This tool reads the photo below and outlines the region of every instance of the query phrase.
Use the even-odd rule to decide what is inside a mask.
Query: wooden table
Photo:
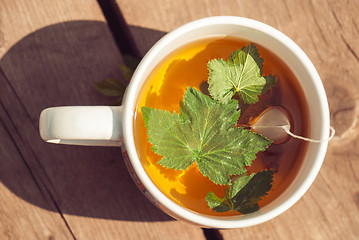
[[[76,0],[51,0],[0,0],[0,239],[182,239],[346,239],[359,239],[359,21],[357,17],[359,0],[305,0],[301,1],[279,0],[258,1],[246,0],[239,1],[231,0],[216,1],[200,0],[165,1],[161,0]],[[314,184],[301,200],[288,211],[270,221],[260,225],[243,229],[225,230],[205,230],[171,218],[152,206],[138,190],[127,172],[119,148],[61,146],[44,143],[38,135],[38,120],[41,110],[49,106],[70,105],[96,105],[108,103],[109,99],[94,91],[92,84],[107,78],[123,78],[118,65],[123,63],[123,54],[131,54],[141,57],[165,33],[191,20],[214,15],[233,15],[253,18],[275,27],[293,39],[307,54],[313,62],[322,78],[329,100],[332,125],[337,129],[337,135],[330,143],[324,164]]]

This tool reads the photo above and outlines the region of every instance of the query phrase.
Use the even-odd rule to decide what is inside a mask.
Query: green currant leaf
[[[230,180],[230,175],[238,175],[246,172],[245,166],[250,165],[255,158],[258,151],[263,151],[270,145],[271,141],[258,134],[242,128],[234,127],[241,113],[237,108],[237,103],[234,99],[225,104],[222,104],[201,93],[193,88],[189,87],[186,92],[183,100],[180,104],[180,114],[170,112],[146,107],[141,108],[145,125],[149,136],[148,140],[152,145],[153,152],[164,157],[158,163],[165,167],[171,168],[177,170],[185,170],[192,164],[196,162],[201,173],[217,184],[229,184]]]
[[[267,77],[262,76],[263,59],[260,56],[258,50],[254,44],[251,44],[232,53],[227,61],[220,59],[215,59],[208,62],[209,78],[208,77],[209,91],[212,97],[222,103],[227,103],[234,95],[238,94],[243,99],[244,103],[250,104],[258,102],[258,95],[262,94],[263,90],[265,91],[275,83],[275,78],[271,75]]]
[[[243,176],[237,177],[233,180],[232,185],[230,185],[224,197],[220,197],[216,196],[213,192],[208,192],[206,199],[208,206],[213,210],[217,212],[231,211],[237,211],[244,214],[248,214],[257,211],[259,208],[258,202],[262,199],[263,196],[267,195],[270,190],[272,185],[274,170],[263,170],[263,171],[247,176]]]

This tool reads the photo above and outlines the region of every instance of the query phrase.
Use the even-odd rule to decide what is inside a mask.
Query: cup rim
[[[136,93],[141,86],[141,81],[146,68],[156,57],[163,47],[169,44],[184,33],[215,24],[230,24],[249,28],[269,35],[280,43],[291,49],[295,55],[303,64],[309,72],[320,97],[320,106],[324,121],[321,131],[323,139],[329,136],[325,132],[325,128],[329,129],[329,109],[324,88],[315,67],[303,51],[288,37],[276,29],[268,25],[258,21],[246,18],[234,16],[216,16],[196,20],[183,25],[167,34],[162,38],[149,50],[140,63],[134,73],[130,83],[126,91],[123,102],[123,131],[124,143],[131,163],[137,176],[145,187],[157,201],[176,216],[196,224],[203,226],[217,228],[235,228],[252,226],[269,220],[279,215],[288,209],[300,199],[309,188],[318,174],[324,159],[328,143],[326,142],[318,143],[318,149],[313,166],[308,172],[304,180],[292,195],[285,198],[281,204],[265,211],[261,210],[251,214],[232,217],[219,217],[200,214],[187,209],[172,201],[159,190],[148,176],[141,163],[137,154],[134,141],[133,128],[133,120],[135,116],[135,106],[137,98]]]

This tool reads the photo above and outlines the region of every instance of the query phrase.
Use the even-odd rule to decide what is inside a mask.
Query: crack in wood
[[[319,49],[315,46],[315,40],[314,40],[312,35],[309,35],[310,38],[312,43],[314,46],[315,47],[313,47],[316,54],[321,62],[325,62],[324,61],[322,57],[320,51],[319,53]]]
[[[316,17],[316,13],[314,11],[315,7],[312,1],[313,0],[310,0],[311,8],[310,8],[312,13],[313,19],[319,31],[319,33],[323,41],[327,46],[328,44],[328,43],[325,36],[324,35],[323,31]]]
[[[284,6],[288,14],[290,20],[292,20],[293,19],[290,9],[286,0],[282,1],[284,2]]]
[[[341,38],[344,43],[346,47],[349,51],[355,58],[358,62],[359,61],[359,57],[355,52],[350,45],[346,40],[342,34],[341,33]]]
[[[16,100],[20,103],[21,106],[23,111],[25,112],[26,116],[30,121],[32,124],[32,120],[30,116],[30,115],[24,106],[25,106],[21,99],[15,90],[10,81],[9,81],[7,76],[3,70],[1,66],[0,67],[0,75],[2,75],[4,80],[5,80],[5,84],[7,84],[10,89],[13,96],[15,96]],[[36,127],[33,124],[31,125],[34,127]]]
[[[337,117],[336,116],[337,114],[345,112],[354,110],[355,108],[355,106],[349,106],[351,107],[346,107],[335,110],[337,111],[332,112],[332,117],[333,119]]]
[[[352,27],[353,25],[357,33],[359,33],[359,30],[358,25],[355,21],[355,19],[352,19]]]
[[[356,180],[357,183],[359,180],[359,178],[357,176],[357,171],[355,167],[354,167],[350,158],[349,157],[348,163],[350,167],[351,168],[349,168],[353,175],[355,180]]]
[[[1,67],[0,65],[0,73],[5,81],[5,85],[6,83],[10,89],[12,94],[18,102],[26,116],[27,119],[29,119],[29,121],[36,132],[38,131],[36,126],[34,125],[30,115],[28,111],[26,110],[25,105],[21,100],[21,99],[17,93],[8,79],[5,73]],[[45,170],[31,147],[31,144],[30,144],[22,138],[20,138],[24,143],[24,145],[28,146],[28,148],[31,152],[45,177],[46,177],[49,184],[50,184],[53,189],[54,187],[50,178],[47,174]],[[8,116],[10,120],[11,120],[15,130],[20,137],[20,133],[19,133],[17,128],[15,127],[16,125],[12,120],[12,119],[9,113]],[[5,110],[5,105],[4,108]]]
[[[46,197],[40,185],[32,171],[23,154],[18,145],[17,141],[15,140],[8,127],[5,123],[3,119],[0,116],[0,121],[1,125],[3,125],[6,132],[11,142],[16,149],[16,150],[18,153],[31,177],[34,181],[35,184],[39,190],[43,198],[46,199]],[[0,107],[2,108],[2,112],[6,115],[10,122],[13,126],[14,129],[16,129],[12,120],[10,117],[8,112],[0,99]]]
[[[342,28],[342,25],[339,20],[335,12],[335,10],[334,12],[332,8],[331,11],[331,12],[335,20],[340,28]]]

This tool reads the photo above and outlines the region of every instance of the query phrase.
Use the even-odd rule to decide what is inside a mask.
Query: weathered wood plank
[[[356,11],[359,7],[359,1],[334,1],[330,0],[316,1],[282,1],[274,0],[257,2],[248,0],[242,1],[169,1],[152,0],[144,2],[137,0],[116,0],[131,30],[140,51],[144,54],[154,43],[163,34],[187,22],[198,18],[217,15],[232,15],[252,18],[268,24],[280,30],[294,40],[306,53],[313,62],[322,78],[327,93],[330,106],[332,124],[337,130],[337,135],[329,144],[328,152],[322,169],[314,184],[301,200],[288,211],[273,220],[258,226],[242,229],[220,231],[224,239],[250,238],[255,239],[356,239],[359,234],[358,226],[359,222],[359,179],[356,171],[359,167],[358,157],[359,107],[359,84],[355,77],[359,74],[359,22],[356,16]]]
[[[73,239],[71,232],[66,225],[66,221],[62,219],[61,214],[57,211],[56,207],[49,194],[40,179],[34,176],[35,174],[28,164],[28,159],[33,157],[31,150],[25,145],[21,135],[17,130],[8,112],[5,108],[1,97],[0,106],[0,137],[1,141],[0,148],[0,177],[1,181],[0,188],[0,236],[5,239],[47,239],[54,238]],[[4,96],[6,87],[4,77],[1,73],[0,80],[1,86],[0,95]],[[32,204],[35,200],[38,204],[37,205],[45,206],[44,209]],[[20,196],[16,193],[21,193]]]
[[[0,66],[1,73],[0,80],[0,135],[1,139],[0,158],[0,196],[0,231],[6,239],[180,239],[184,236],[189,239],[204,239],[202,230],[185,223],[175,221],[150,204],[136,187],[123,164],[120,148],[98,148],[51,145],[41,141],[38,132],[38,118],[41,110],[49,106],[70,105],[97,105],[112,101],[95,93],[92,83],[111,77],[122,78],[118,64],[122,63],[122,57],[113,40],[100,8],[96,1],[36,1],[15,0],[1,3],[1,15],[0,28],[4,39],[1,43]]]

